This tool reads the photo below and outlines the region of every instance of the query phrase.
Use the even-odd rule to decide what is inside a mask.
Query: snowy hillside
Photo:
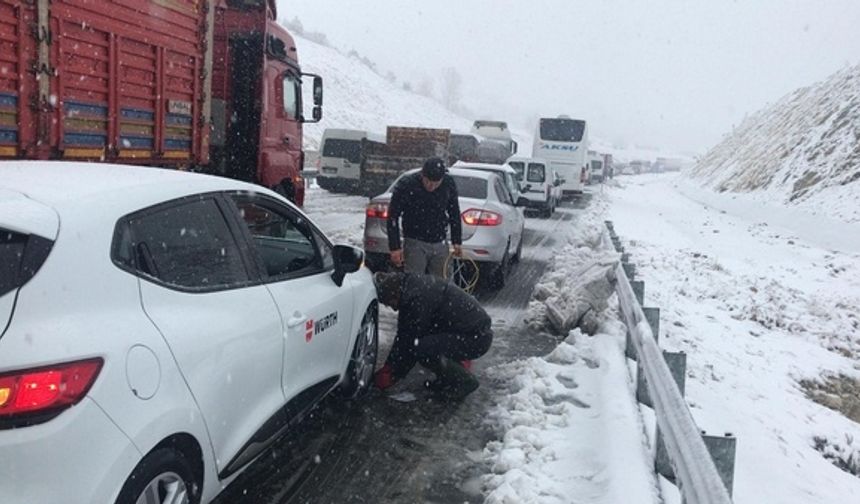
[[[798,90],[772,105],[752,115],[702,158],[691,174],[715,190],[749,193],[755,198],[792,205],[845,222],[860,222],[860,111],[860,65],[838,72],[823,82]]]
[[[304,71],[321,75],[324,79],[324,109],[323,120],[319,123],[305,125],[304,148],[317,150],[324,128],[362,129],[384,135],[387,125],[445,128],[458,133],[468,133],[475,118],[465,118],[452,112],[433,99],[403,89],[399,84],[390,82],[370,69],[358,59],[341,53],[336,49],[318,44],[296,36],[297,48]],[[531,139],[525,133],[514,130],[514,138],[524,146],[531,146]]]

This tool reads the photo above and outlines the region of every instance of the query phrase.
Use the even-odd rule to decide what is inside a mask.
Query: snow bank
[[[707,187],[720,191],[752,193],[759,201],[774,201],[788,205],[801,207],[813,212],[846,222],[860,223],[860,65],[839,72],[822,82],[796,91],[775,104],[752,115],[702,158],[689,174]]]
[[[607,321],[602,327],[603,333],[595,337],[589,337],[576,330],[549,355],[506,364],[490,370],[490,375],[506,384],[511,390],[490,413],[488,420],[500,426],[506,432],[501,440],[489,443],[484,451],[494,473],[483,478],[489,504],[528,503],[657,503],[655,482],[635,403],[630,392],[623,350],[625,329],[618,321]]]
[[[625,332],[616,315],[617,307],[613,298],[612,305],[600,313],[598,335],[588,337],[576,328],[547,356],[506,363],[489,369],[488,376],[500,382],[505,393],[499,397],[487,420],[491,427],[501,433],[499,440],[488,443],[483,452],[484,460],[493,472],[482,479],[487,503],[657,503],[656,484],[641,422],[628,375],[624,353]],[[527,321],[534,329],[546,325],[547,305],[563,304],[583,264],[592,264],[602,253],[595,250],[602,230],[602,215],[608,205],[604,197],[597,195],[588,210],[561,235],[565,245],[555,251],[549,268],[535,289],[535,297],[528,310]]]
[[[833,251],[783,231],[760,215],[735,214],[718,209],[731,204],[731,194],[714,195],[725,200],[715,207],[687,198],[674,185],[674,175],[631,177],[621,187],[609,190],[612,203],[609,213],[640,278],[645,279],[645,305],[661,307],[661,346],[667,350],[687,352],[687,400],[697,424],[710,433],[732,432],[738,438],[734,491],[735,504],[840,504],[860,495],[860,478],[837,468],[837,462],[858,449],[849,441],[860,439],[860,425],[808,398],[800,383],[832,373],[860,378],[860,256]]]

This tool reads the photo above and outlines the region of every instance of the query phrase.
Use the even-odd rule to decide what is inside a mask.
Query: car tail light
[[[388,211],[389,207],[387,203],[370,203],[366,208],[366,216],[373,218],[388,219]]]
[[[469,209],[462,213],[462,219],[465,224],[475,226],[495,226],[500,225],[502,221],[502,217],[500,214],[490,211],[475,209]]]
[[[78,403],[86,394],[94,382],[104,362],[101,358],[92,359],[0,374],[0,420],[24,414],[37,414],[60,410]]]

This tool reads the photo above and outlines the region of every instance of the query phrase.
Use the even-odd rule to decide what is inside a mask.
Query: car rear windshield
[[[357,140],[326,139],[323,149],[322,157],[331,157],[347,159],[350,163],[360,163],[361,151],[361,142]]]
[[[457,187],[459,197],[473,198],[478,199],[487,199],[487,182],[485,179],[473,177],[455,175],[453,177]]]
[[[527,182],[536,182],[541,183],[545,181],[545,165],[541,164],[531,163],[528,166],[527,178]]]
[[[541,119],[540,124],[540,139],[548,141],[571,142],[578,142],[582,140],[585,127],[585,121],[569,119]]]

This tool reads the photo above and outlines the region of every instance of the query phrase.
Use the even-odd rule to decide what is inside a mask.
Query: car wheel
[[[190,463],[181,452],[172,448],[160,448],[148,454],[135,468],[123,486],[115,504],[198,504],[200,500],[200,482],[195,481],[194,474]]]
[[[378,350],[378,305],[374,302],[367,310],[364,315],[349,362],[344,381],[340,388],[341,396],[348,399],[357,399],[365,395],[370,387],[376,363]]]
[[[521,229],[520,238],[517,248],[516,254],[512,258],[512,263],[519,263],[521,259],[524,236],[524,229],[525,228]]]
[[[491,273],[489,281],[491,289],[500,290],[505,286],[507,274],[509,266],[509,252],[506,250],[501,262],[496,264]]]
[[[541,209],[541,216],[544,218],[550,218],[552,214],[553,210],[550,201],[547,201],[546,206],[542,208]]]

